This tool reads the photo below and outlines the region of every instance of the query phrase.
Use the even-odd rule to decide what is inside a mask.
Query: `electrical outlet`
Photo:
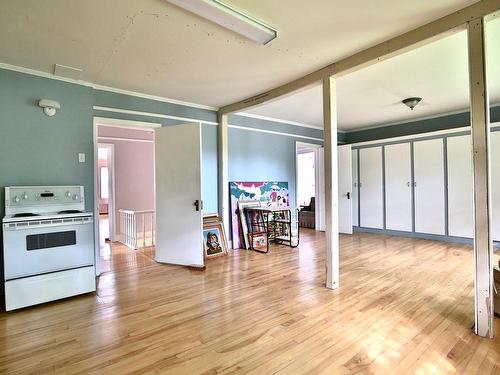
[[[78,159],[79,163],[85,163],[85,153],[79,153],[78,155]]]

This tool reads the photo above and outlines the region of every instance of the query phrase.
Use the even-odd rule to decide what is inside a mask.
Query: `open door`
[[[339,233],[352,234],[352,190],[352,162],[351,145],[338,146],[338,191],[339,195],[338,200],[339,224]]]
[[[202,246],[202,213],[201,146],[201,127],[199,123],[163,127],[155,129],[155,162],[156,204],[156,241],[155,258],[157,262],[198,267],[204,267],[204,260]]]

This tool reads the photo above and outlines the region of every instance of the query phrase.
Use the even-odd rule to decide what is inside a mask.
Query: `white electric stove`
[[[6,306],[7,311],[94,291],[96,290],[94,256],[93,213],[85,211],[84,186],[14,186],[5,188],[5,216],[2,221],[3,227],[3,247],[5,294]]]

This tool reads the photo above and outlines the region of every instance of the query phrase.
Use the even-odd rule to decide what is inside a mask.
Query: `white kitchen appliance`
[[[14,186],[5,188],[5,216],[2,221],[3,227],[3,246],[5,297],[7,311],[94,291],[96,291],[93,224],[93,214],[85,211],[84,186]]]

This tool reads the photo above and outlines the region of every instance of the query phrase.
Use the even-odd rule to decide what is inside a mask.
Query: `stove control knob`
[[[15,203],[19,203],[20,202],[20,198],[17,196],[16,195],[13,199]]]
[[[73,195],[73,200],[75,200],[75,201],[79,199],[79,195],[78,194],[74,194],[76,195]]]
[[[70,191],[67,191],[65,194],[67,198],[71,198],[72,195]]]
[[[22,196],[23,201],[24,200],[27,200],[28,198],[28,196],[26,192],[24,192]]]

